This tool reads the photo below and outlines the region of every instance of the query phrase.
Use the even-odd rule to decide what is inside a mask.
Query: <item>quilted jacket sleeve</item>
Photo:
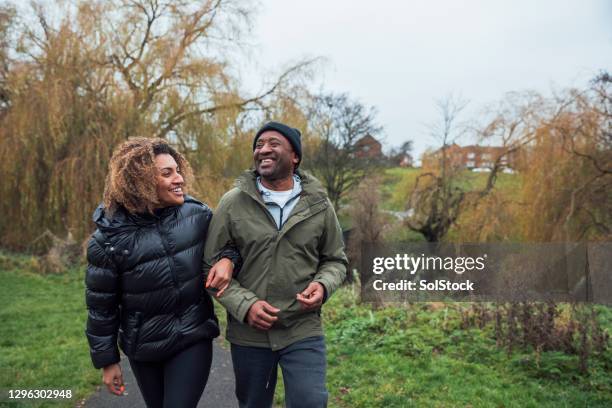
[[[90,348],[90,354],[94,367],[101,368],[120,361],[120,357],[117,342],[117,336],[119,325],[119,311],[120,291],[118,274],[115,266],[103,247],[93,236],[88,243],[87,258],[88,264],[86,274],[86,302],[88,310],[86,333]]]
[[[214,258],[216,260],[212,264],[219,260],[223,258],[227,258],[231,260],[234,265],[233,274],[233,278],[237,277],[240,270],[242,266],[242,258],[236,246],[228,242],[218,253]]]

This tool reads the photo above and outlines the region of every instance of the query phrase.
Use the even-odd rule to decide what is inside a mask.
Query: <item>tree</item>
[[[433,123],[430,127],[432,135],[441,142],[441,148],[433,154],[435,167],[419,175],[415,182],[415,186],[410,197],[408,206],[412,211],[412,215],[406,219],[406,225],[411,229],[422,234],[428,242],[437,242],[444,236],[459,215],[460,206],[464,198],[464,192],[457,185],[459,170],[449,158],[449,148],[464,130],[457,124],[458,118],[467,105],[467,101],[451,96],[436,102],[437,110],[441,117],[440,122]]]
[[[482,126],[474,128],[481,139],[493,141],[502,148],[492,165],[483,186],[469,191],[461,181],[461,173],[453,171],[452,160],[446,160],[448,170],[443,179],[439,161],[425,170],[417,180],[409,205],[415,213],[408,221],[408,226],[424,235],[429,242],[444,239],[453,225],[457,226],[456,239],[472,241],[512,239],[530,242],[562,242],[608,240],[612,234],[612,200],[609,193],[612,182],[612,104],[611,81],[605,72],[593,79],[589,88],[582,90],[571,89],[557,93],[554,98],[545,98],[533,92],[509,94],[490,110],[490,115]],[[510,155],[515,155],[515,187],[509,191],[501,191],[494,188],[499,174],[504,167],[504,160]]]
[[[381,183],[381,177],[375,175],[366,177],[351,193],[351,207],[349,212],[352,222],[352,227],[350,230],[347,247],[347,252],[350,270],[356,269],[360,271],[360,276],[364,277],[368,275],[366,271],[361,270],[362,245],[366,243],[371,245],[383,242],[383,235],[389,226],[389,222],[382,212],[380,207],[381,199],[378,187]],[[349,273],[347,277],[348,282],[353,282],[353,274]]]
[[[403,161],[407,161],[411,166],[413,162],[412,152],[413,150],[413,140],[407,140],[401,144],[398,148],[393,148],[389,154],[390,164],[393,165],[400,165]]]
[[[612,118],[610,114],[612,105],[612,82],[608,73],[602,73],[591,82],[590,88],[582,91],[572,90],[565,92],[550,104],[556,105],[555,113],[541,121],[535,131],[537,137],[532,144],[527,157],[528,166],[524,169],[524,183],[522,193],[522,201],[530,204],[523,211],[522,217],[526,239],[537,241],[580,241],[609,240],[612,235],[612,197],[610,193],[612,186]]]
[[[424,158],[424,172],[418,176],[407,206],[413,215],[406,219],[406,225],[414,231],[421,233],[428,242],[438,242],[445,236],[458,219],[462,212],[477,205],[492,192],[499,174],[504,168],[508,157],[533,142],[537,136],[534,132],[537,123],[545,113],[541,96],[534,94],[510,94],[493,112],[492,117],[487,120],[484,126],[478,127],[472,129],[481,140],[493,140],[500,145],[501,149],[492,160],[485,186],[476,190],[467,190],[462,180],[463,166],[452,151],[457,148],[455,141],[462,134],[468,130],[467,126],[458,124],[458,117],[467,105],[466,101],[450,96],[436,103],[441,120],[431,126],[432,134],[440,140],[442,146]]]
[[[373,173],[380,164],[377,159],[366,156],[361,156],[357,141],[367,135],[376,136],[383,130],[376,122],[376,110],[372,107],[368,108],[359,102],[352,100],[345,94],[328,94],[313,97],[308,117],[308,132],[320,141],[306,158],[305,165],[325,184],[330,200],[338,210],[341,200],[345,194],[360,183],[366,176]]]
[[[13,7],[1,5],[0,8],[0,117],[4,111],[8,108],[10,96],[7,80],[8,80],[10,57],[12,30],[14,24],[15,10]]]
[[[255,95],[245,95],[240,90],[232,69],[236,65],[225,50],[239,48],[243,27],[248,27],[251,3],[228,0],[184,1],[117,0],[37,3],[17,19],[22,24],[9,26],[16,38],[7,49],[0,40],[0,52],[9,56],[8,71],[0,73],[2,94],[0,121],[0,167],[6,176],[0,188],[1,202],[0,237],[3,246],[22,249],[43,231],[48,230],[61,237],[71,231],[76,240],[83,239],[91,230],[90,215],[101,196],[108,161],[114,147],[121,141],[135,135],[165,137],[186,153],[194,168],[199,197],[213,203],[229,185],[227,172],[232,143],[243,135],[245,117],[261,111],[293,89],[291,84],[311,67],[311,61],[300,62],[281,73]],[[0,31],[8,27],[0,12]],[[4,95],[10,95],[10,104],[6,104]]]
[[[400,154],[410,155],[412,153],[413,147],[413,141],[411,140],[407,140],[400,146],[399,151]]]

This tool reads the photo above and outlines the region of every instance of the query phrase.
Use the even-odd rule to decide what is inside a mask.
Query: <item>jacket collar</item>
[[[181,206],[166,207],[156,211],[153,215],[148,213],[142,214],[135,214],[128,212],[125,208],[120,207],[114,212],[112,216],[108,215],[104,207],[101,203],[94,212],[93,216],[93,220],[100,231],[108,235],[111,235],[128,230],[135,229],[145,225],[153,224],[175,213]],[[185,199],[185,203],[189,202],[202,204],[200,201],[186,194]]]
[[[306,200],[301,200],[299,202],[306,201],[309,206],[319,202],[327,198],[327,194],[321,183],[313,176],[308,172],[302,171],[298,169],[295,173],[300,177],[302,190],[300,196]],[[236,179],[235,186],[240,190],[247,194],[257,201],[263,203],[263,201],[257,188],[256,182],[258,174],[255,170],[251,169],[246,171]]]
[[[275,201],[270,198],[271,194],[271,190],[266,188],[261,182],[261,177],[256,177],[256,184],[257,188],[261,195],[262,199],[265,203],[272,203]],[[287,197],[287,202],[292,201],[296,197],[300,195],[302,190],[300,177],[296,174],[294,174],[293,179],[294,181],[292,189],[290,191],[289,197]]]

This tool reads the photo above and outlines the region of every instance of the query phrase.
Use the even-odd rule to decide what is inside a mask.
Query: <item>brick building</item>
[[[372,136],[368,134],[355,142],[355,157],[361,158],[380,159],[384,158],[382,151],[382,147],[381,143]]]
[[[466,168],[472,170],[488,169],[492,168],[497,159],[506,153],[506,148],[495,146],[480,146],[476,145],[460,146],[454,143],[446,147],[446,160],[451,167],[460,168]],[[422,161],[424,167],[438,167],[442,158],[443,148],[438,149],[438,150],[424,154]],[[516,153],[512,152],[501,158],[500,164],[505,168],[512,170],[516,169],[518,158]]]

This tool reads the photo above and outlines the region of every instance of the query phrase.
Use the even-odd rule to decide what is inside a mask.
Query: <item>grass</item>
[[[0,255],[0,324],[2,328],[0,338],[0,389],[71,389],[74,396],[70,402],[60,403],[56,402],[36,403],[29,405],[10,404],[13,406],[72,406],[94,390],[95,386],[100,384],[101,378],[99,371],[94,369],[90,361],[87,342],[84,332],[87,313],[84,301],[84,268],[75,268],[58,275],[41,275],[30,272],[33,258]]]
[[[328,386],[331,396],[330,407],[549,407],[612,407],[612,352],[609,348],[605,353],[591,358],[588,376],[580,371],[578,356],[551,351],[542,352],[539,356],[531,349],[517,350],[510,354],[495,343],[493,327],[488,326],[483,329],[460,329],[460,304],[439,304],[435,307],[422,303],[408,307],[390,306],[377,310],[356,302],[357,296],[348,288],[343,288],[332,297],[323,310],[328,349]],[[421,169],[392,168],[385,170],[381,187],[383,210],[403,211]],[[500,174],[494,188],[506,197],[516,199],[522,183],[520,174]],[[478,190],[484,187],[489,174],[464,171],[457,180],[457,186],[466,191]],[[399,226],[387,238],[394,242],[415,241],[422,238],[406,232],[407,228]],[[608,332],[612,332],[612,308],[599,307],[599,321]]]
[[[396,167],[387,169],[383,172],[383,178],[381,186],[382,209],[393,211],[405,211],[407,202],[416,180],[416,178],[421,172],[421,168],[406,168]]]
[[[510,355],[495,344],[491,326],[484,329],[459,329],[459,304],[414,304],[410,307],[392,306],[376,310],[365,304],[359,304],[351,286],[339,290],[323,308],[328,351],[328,388],[330,392],[330,407],[491,407],[601,407],[612,406],[612,350],[591,360],[589,375],[580,374],[577,357],[556,352],[544,352],[538,359],[531,350],[516,351]],[[75,268],[58,275],[42,275],[31,273],[32,258],[0,255],[0,368],[0,388],[47,389],[71,389],[77,398],[65,403],[50,402],[31,406],[71,406],[93,392],[100,382],[100,373],[91,366],[84,331],[86,315],[84,301],[83,268]],[[609,332],[612,327],[612,309],[600,307],[600,322]],[[280,371],[275,403],[282,407],[283,390]]]
[[[409,308],[395,306],[373,311],[370,306],[357,304],[350,288],[343,288],[331,298],[324,311],[328,349],[328,386],[332,399],[330,407],[454,407],[458,406],[483,407],[612,407],[612,387],[611,378],[612,354],[610,350],[592,361],[590,375],[582,375],[579,370],[577,357],[555,352],[543,352],[538,361],[532,351],[519,351],[509,355],[495,344],[491,328],[459,330],[459,304],[440,304],[436,307],[426,304],[415,304]],[[609,331],[612,326],[610,309],[605,310],[603,321]]]
[[[397,167],[386,169],[383,174],[383,181],[381,186],[382,200],[382,207],[385,210],[398,211],[405,211],[407,202],[414,187],[416,179],[423,169],[419,168],[403,168]],[[464,191],[472,191],[482,189],[486,184],[489,173],[481,173],[464,170],[457,179],[457,186]],[[494,188],[510,194],[515,194],[521,188],[521,180],[520,175],[502,173],[498,175]]]
[[[92,366],[89,355],[87,342],[84,332],[87,315],[84,299],[84,267],[78,267],[56,275],[43,275],[29,271],[37,269],[37,258],[17,255],[0,253],[0,354],[0,390],[13,389],[71,389],[74,396],[69,402],[21,402],[11,403],[11,407],[74,407],[76,403],[91,395],[101,383],[101,373]],[[221,325],[221,336],[225,335],[226,315],[222,306],[215,301],[215,309]],[[283,387],[281,377],[277,386],[277,402],[282,405]],[[229,343],[224,339],[222,346],[229,349]]]

